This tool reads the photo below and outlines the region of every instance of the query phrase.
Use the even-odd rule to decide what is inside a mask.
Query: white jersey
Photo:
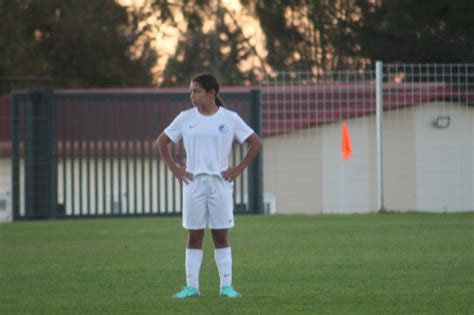
[[[194,175],[203,174],[221,176],[221,173],[229,168],[229,159],[232,148],[232,144],[235,138],[242,143],[254,132],[242,119],[238,114],[222,107],[219,107],[217,112],[210,116],[202,115],[196,107],[181,112],[174,120],[163,132],[175,143],[179,142],[182,137],[186,153],[186,171]]]

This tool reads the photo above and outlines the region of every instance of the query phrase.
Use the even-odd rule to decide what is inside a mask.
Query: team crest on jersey
[[[226,134],[228,131],[228,127],[224,124],[220,124],[218,127],[219,132],[224,133],[222,134]]]

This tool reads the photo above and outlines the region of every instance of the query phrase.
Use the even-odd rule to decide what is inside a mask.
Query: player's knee
[[[203,233],[200,231],[190,231],[188,237],[188,247],[191,248],[200,248],[202,247],[203,237]]]
[[[214,230],[212,233],[214,243],[216,248],[220,248],[227,247],[229,246],[228,242],[227,231],[223,230]]]

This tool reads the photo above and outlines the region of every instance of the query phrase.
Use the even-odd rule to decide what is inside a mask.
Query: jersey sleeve
[[[238,140],[241,144],[246,141],[246,140],[250,135],[254,133],[254,130],[248,126],[242,118],[236,113],[235,112],[234,119],[235,125],[234,134],[234,138]]]
[[[183,116],[181,112],[171,123],[168,127],[165,128],[164,133],[170,138],[173,143],[176,143],[180,141],[182,137],[182,124]]]

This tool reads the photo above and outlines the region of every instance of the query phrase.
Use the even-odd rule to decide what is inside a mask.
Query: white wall
[[[375,211],[375,200],[372,195],[370,186],[371,182],[370,178],[373,174],[370,167],[371,159],[371,148],[374,144],[372,131],[370,127],[373,119],[372,117],[363,117],[365,118],[351,119],[348,126],[351,137],[353,152],[352,156],[347,160],[343,161],[342,154],[341,141],[342,135],[341,124],[331,124],[322,128],[323,148],[322,152],[323,158],[322,176],[323,204],[323,213],[357,213]]]
[[[474,210],[474,202],[473,198],[474,192],[474,153],[474,109],[464,106],[456,106],[446,103],[426,104],[416,109],[414,117],[416,133],[415,139],[417,148],[416,161],[416,184],[417,200],[416,209],[420,211],[431,211],[442,212]],[[441,129],[433,127],[432,121],[439,116],[450,116],[450,124],[448,128]]]
[[[8,222],[12,220],[11,191],[11,175],[10,168],[11,164],[10,159],[0,158],[0,199],[2,199],[2,207],[0,207],[0,222]]]
[[[430,103],[384,113],[383,136],[384,205],[387,210],[402,211],[429,211],[433,212],[474,211],[474,108],[452,103]],[[276,196],[277,213],[352,213],[377,211],[377,190],[375,120],[374,115],[347,120],[352,140],[353,156],[347,161],[342,162],[341,145],[341,123],[327,125],[264,139],[264,191]],[[451,115],[451,125],[446,129],[434,129],[431,122],[439,115]]]
[[[276,207],[277,213],[318,213],[322,212],[323,197],[322,186],[322,146],[321,129],[317,128],[312,128],[283,135],[264,139],[263,143],[264,169],[264,189],[265,193],[276,195]]]
[[[416,190],[416,151],[414,123],[413,108],[384,112],[383,129],[383,145],[384,205],[386,209],[397,211],[412,211],[416,209],[416,201],[417,197]],[[376,164],[375,158],[373,163]]]
[[[0,158],[0,192],[11,192],[11,159],[9,158]]]
[[[372,125],[373,116],[348,120],[353,150],[353,156],[348,160],[343,162],[341,150],[341,137],[342,133],[340,123],[332,124],[293,132],[289,134],[264,139],[264,191],[276,195],[276,203],[277,213],[350,213],[372,212],[376,210],[376,190],[374,186],[375,180],[374,154],[375,136]]]

